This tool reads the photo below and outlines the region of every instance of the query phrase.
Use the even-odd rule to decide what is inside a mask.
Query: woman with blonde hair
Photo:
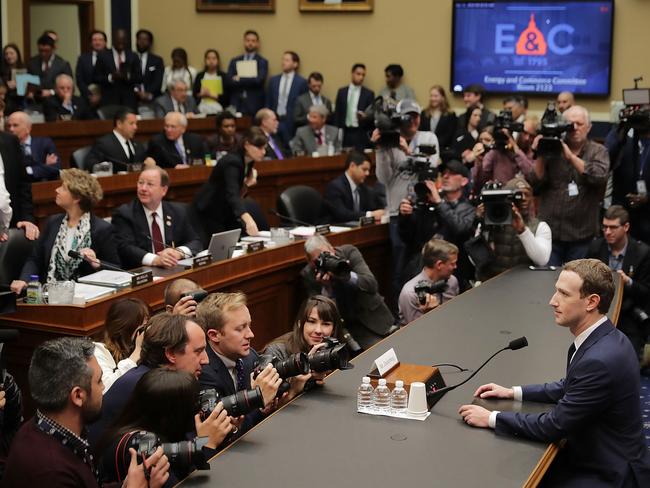
[[[450,108],[445,89],[440,85],[433,85],[430,89],[429,105],[421,112],[419,131],[433,131],[438,138],[440,149],[448,148],[453,145],[457,122],[456,114]]]

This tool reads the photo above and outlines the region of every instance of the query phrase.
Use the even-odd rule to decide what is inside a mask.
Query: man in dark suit
[[[650,311],[650,247],[643,243],[629,237],[630,225],[629,213],[622,206],[612,205],[606,211],[603,218],[603,237],[596,238],[590,245],[587,253],[587,257],[599,259],[619,274],[622,278],[624,285],[623,299],[620,316],[617,325],[618,329],[625,333],[640,357],[649,331],[640,316]]]
[[[313,153],[319,153],[319,155],[331,155],[341,153],[341,141],[339,137],[339,129],[326,123],[329,112],[324,105],[315,105],[310,107],[308,115],[308,125],[297,129],[295,137],[290,141],[290,145],[294,154],[313,155]]]
[[[142,81],[142,75],[140,61],[137,55],[128,48],[128,33],[123,29],[117,29],[113,35],[113,47],[109,50],[105,50],[98,53],[97,60],[94,70],[93,81],[101,86],[102,97],[101,106],[116,105],[121,105],[136,109],[136,101],[135,89]]]
[[[74,91],[73,78],[66,74],[61,74],[56,78],[55,95],[47,98],[44,103],[44,113],[46,121],[51,122],[62,120],[84,120],[97,118],[96,114],[91,111],[84,99],[73,94]]]
[[[155,165],[154,167],[143,170],[139,177],[137,187],[137,198],[130,203],[124,204],[113,212],[112,223],[115,228],[119,254],[123,265],[129,269],[144,265],[170,268],[176,266],[179,260],[191,257],[203,248],[197,234],[190,224],[186,209],[183,205],[162,200],[170,187],[169,174],[163,169]]]
[[[136,95],[140,103],[149,103],[161,95],[164,70],[164,63],[162,58],[151,52],[154,38],[151,31],[144,29],[140,29],[136,34],[136,44],[137,52],[139,56],[142,75],[142,81],[141,85],[137,87]]]
[[[650,452],[645,445],[639,400],[640,390],[639,366],[633,347],[623,333],[614,327],[605,314],[609,309],[615,290],[612,274],[607,265],[595,259],[582,259],[566,263],[555,285],[556,291],[550,301],[557,324],[570,330],[575,339],[568,352],[566,377],[558,382],[507,388],[492,383],[479,387],[474,396],[482,398],[499,398],[550,403],[555,404],[550,411],[540,414],[490,411],[478,405],[465,405],[460,407],[459,413],[467,424],[474,427],[493,428],[498,435],[514,435],[548,443],[567,439],[566,447],[562,449],[544,478],[545,486],[584,487],[650,487]]]
[[[163,133],[154,135],[149,142],[148,147],[148,156],[152,158],[160,168],[185,168],[192,164],[193,160],[200,159],[202,162],[207,150],[203,138],[197,134],[186,132],[187,126],[187,118],[182,114],[178,112],[169,112],[164,118],[164,129]]]
[[[7,128],[10,133],[17,137],[19,141],[24,154],[24,161],[26,170],[32,181],[38,181],[55,180],[59,178],[60,162],[53,140],[48,137],[41,137],[31,136],[32,123],[29,115],[23,112],[13,112],[8,119]]]
[[[185,82],[181,80],[176,80],[168,89],[166,93],[155,99],[154,104],[154,110],[157,118],[163,118],[168,112],[179,112],[191,119],[199,111],[193,96],[187,93],[188,88]]]
[[[255,124],[259,126],[266,136],[268,140],[266,147],[264,159],[276,159],[281,160],[290,155],[290,151],[286,147],[277,135],[279,124],[277,116],[271,109],[264,108],[259,110],[255,116]]]
[[[366,73],[366,68],[364,64],[357,63],[352,66],[351,82],[350,85],[340,88],[337,93],[335,119],[336,126],[343,129],[343,147],[352,147],[361,151],[370,146],[370,142],[366,133],[367,120],[365,116],[365,111],[372,103],[374,99],[374,92],[363,86]]]
[[[489,125],[494,125],[496,116],[495,113],[485,108],[483,97],[485,93],[485,88],[479,84],[472,84],[465,87],[463,91],[463,102],[466,108],[477,106],[482,109],[479,127],[485,127]],[[456,133],[460,135],[465,131],[468,125],[467,112],[465,112],[457,118]]]
[[[301,272],[304,287],[309,296],[322,294],[334,299],[348,330],[363,348],[368,348],[395,330],[394,319],[383,298],[378,292],[378,285],[376,280],[358,249],[351,245],[345,245],[334,248],[324,236],[313,236],[306,241],[305,248],[308,264]],[[318,268],[316,263],[324,252],[349,262],[351,272],[344,275],[336,275]]]
[[[129,109],[124,109],[116,112],[114,119],[114,128],[112,133],[106,135],[98,138],[85,160],[85,166],[90,172],[94,165],[98,163],[107,161],[113,163],[113,168],[114,172],[128,169],[129,164],[144,162],[146,158],[146,151],[143,145],[133,139],[137,130],[137,117],[133,111]]]
[[[332,104],[330,100],[321,93],[324,80],[323,75],[319,72],[313,72],[307,77],[308,87],[308,91],[297,98],[293,113],[294,117],[294,127],[300,127],[308,124],[307,117],[310,107],[314,105],[325,105],[329,112],[328,122],[331,123],[333,118],[332,113]]]
[[[282,61],[282,74],[271,77],[268,84],[265,106],[275,112],[279,119],[279,134],[282,139],[284,144],[288,144],[295,132],[293,117],[296,101],[299,96],[308,91],[307,83],[305,79],[297,73],[300,61],[298,54],[292,51],[287,51],[283,54]]]
[[[372,217],[378,220],[385,214],[384,208],[380,208],[380,204],[373,190],[365,185],[365,179],[369,176],[371,168],[371,161],[365,154],[355,151],[348,154],[345,172],[327,185],[324,195],[324,199],[330,215],[333,222],[346,222],[359,219],[363,217]]]
[[[28,73],[39,76],[40,80],[40,91],[38,92],[41,98],[45,98],[54,95],[54,91],[55,79],[59,74],[64,73],[72,77],[72,72],[70,64],[66,60],[55,54],[55,42],[53,38],[47,34],[43,34],[37,41],[38,54],[30,59],[27,64]]]
[[[77,61],[75,72],[77,86],[81,95],[89,104],[93,105],[91,101],[92,96],[89,87],[93,82],[93,76],[98,54],[106,49],[107,43],[107,38],[106,33],[100,30],[93,30],[90,35],[90,43],[91,51],[80,54]]]
[[[264,97],[265,99],[264,87],[268,72],[268,61],[263,57],[258,54],[259,44],[259,36],[257,32],[253,30],[247,30],[244,35],[244,43],[245,53],[232,59],[229,64],[228,71],[228,76],[232,82],[231,95],[231,104],[240,112],[244,115],[254,116],[257,111],[264,106]],[[241,61],[256,61],[256,77],[241,76],[237,71],[237,63]]]

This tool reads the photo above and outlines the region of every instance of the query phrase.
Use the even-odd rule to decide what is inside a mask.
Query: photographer
[[[529,180],[535,192],[539,197],[539,219],[547,222],[551,228],[553,236],[552,254],[548,264],[557,266],[574,259],[583,258],[586,254],[589,243],[598,231],[600,203],[603,198],[609,170],[609,158],[605,147],[588,139],[591,124],[588,111],[582,106],[573,106],[565,111],[563,115],[570,126],[562,140],[556,133],[553,138],[543,135],[549,128],[545,122],[548,118],[546,112],[542,120],[541,134],[536,137],[532,148],[538,152],[534,170],[529,176]],[[551,150],[541,150],[551,142]]]
[[[345,245],[334,248],[325,237],[316,235],[305,241],[305,252],[309,264],[302,269],[301,277],[308,296],[324,295],[334,300],[348,330],[364,350],[377,342],[394,330],[393,324],[394,320],[382,297],[378,292],[378,283],[358,249],[351,245]]]
[[[198,303],[190,294],[202,290],[198,283],[186,278],[180,278],[174,280],[165,287],[164,294],[164,301],[165,309],[168,313],[190,316],[195,316]]]
[[[547,223],[539,220],[535,216],[533,195],[531,185],[523,177],[516,177],[506,183],[503,189],[518,193],[519,198],[510,204],[512,208],[512,219],[510,224],[483,226],[483,236],[493,253],[493,260],[477,268],[476,273],[478,281],[484,281],[504,271],[520,264],[543,266],[547,263],[551,253],[552,245],[552,235],[551,230]],[[477,216],[481,219],[485,218],[486,208],[485,204],[481,203],[476,209]]]
[[[2,369],[3,382],[0,386],[0,480],[2,480],[4,472],[6,468],[5,464],[9,453],[11,444],[23,421],[22,412],[22,395],[20,390],[12,375]]]
[[[438,239],[432,239],[424,245],[421,253],[423,266],[421,272],[406,283],[402,289],[399,299],[399,306],[401,325],[406,325],[434,308],[458,295],[459,291],[458,279],[453,274],[457,266],[458,254],[458,247],[448,242]],[[431,288],[440,287],[434,293],[430,293],[431,290],[420,290],[421,285],[429,285],[421,288]]]
[[[413,197],[402,200],[399,210],[399,232],[406,246],[404,265],[400,271],[406,279],[415,275],[420,268],[420,252],[426,242],[433,238],[443,239],[454,244],[460,249],[457,275],[461,290],[467,289],[473,273],[471,265],[462,250],[463,243],[473,235],[475,216],[475,209],[464,196],[464,188],[468,183],[469,169],[458,160],[452,160],[442,165],[442,187],[440,191],[432,181],[425,181],[427,191],[425,201],[416,203]]]
[[[650,321],[648,317],[650,298],[650,249],[646,244],[628,237],[631,226],[628,213],[621,205],[611,205],[605,213],[602,221],[603,237],[596,238],[589,246],[587,257],[599,259],[620,275],[623,280],[623,300],[617,326],[628,338],[640,357],[650,329]]]
[[[33,399],[38,409],[35,416],[23,425],[13,441],[3,484],[9,487],[25,486],[38,487],[42,486],[91,488],[100,486],[97,468],[84,433],[86,425],[101,414],[103,384],[101,380],[102,372],[93,354],[95,346],[89,339],[65,337],[44,342],[34,350],[28,373],[29,384]],[[126,478],[122,487],[161,487],[168,478],[169,464],[160,447],[139,465],[135,449],[129,449],[130,459]]]

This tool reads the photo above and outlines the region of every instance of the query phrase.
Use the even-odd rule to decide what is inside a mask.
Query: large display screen
[[[455,92],[462,92],[464,87],[474,83],[482,84],[489,93],[554,93],[565,91],[586,95],[607,96],[610,90],[613,15],[614,1],[543,1],[506,1],[484,2],[454,1],[453,13],[451,88]]]

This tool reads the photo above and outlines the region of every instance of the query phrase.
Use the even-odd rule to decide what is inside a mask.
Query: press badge
[[[637,192],[638,194],[643,195],[647,194],[646,182],[643,180],[637,180],[636,184]]]
[[[568,184],[568,194],[571,198],[572,197],[578,196],[579,192],[577,184],[573,181]]]

